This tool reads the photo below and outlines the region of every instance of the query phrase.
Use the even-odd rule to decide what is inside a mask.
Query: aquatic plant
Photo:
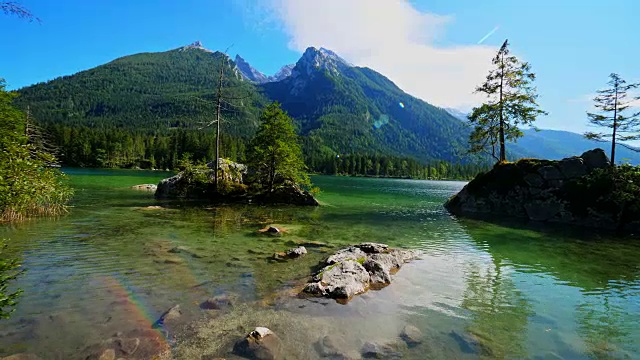
[[[22,272],[19,270],[20,264],[14,259],[8,259],[2,254],[7,245],[6,245],[4,240],[0,240],[0,319],[4,319],[9,318],[10,314],[15,310],[16,300],[18,296],[22,293],[22,290],[17,290],[9,293],[8,287],[9,283],[17,278],[17,276]]]

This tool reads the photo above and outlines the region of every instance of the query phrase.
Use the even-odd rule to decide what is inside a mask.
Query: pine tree
[[[255,181],[271,194],[278,184],[285,182],[292,182],[297,184],[309,186],[310,182],[306,172],[306,167],[303,160],[299,138],[293,126],[293,121],[280,107],[279,103],[275,102],[265,108],[261,116],[261,124],[250,146],[248,158],[248,166],[257,172]]]
[[[535,121],[537,116],[546,113],[538,108],[536,89],[531,84],[535,79],[535,74],[531,72],[531,68],[529,64],[510,54],[508,47],[509,43],[506,39],[491,63],[496,67],[487,74],[486,81],[475,90],[476,93],[484,93],[489,100],[473,110],[468,119],[474,128],[469,140],[472,154],[489,150],[492,156],[499,161],[506,161],[505,141],[514,141],[523,135],[518,125],[530,125]],[[499,148],[499,157],[495,155],[497,144]]]
[[[615,148],[618,141],[631,141],[640,139],[640,111],[629,116],[622,115],[629,109],[632,100],[627,99],[629,90],[639,87],[640,83],[628,84],[618,74],[612,73],[608,82],[609,88],[597,91],[598,95],[594,98],[595,106],[601,113],[587,113],[590,123],[596,126],[610,128],[612,133],[603,133],[587,132],[583,135],[589,139],[601,141],[605,138],[611,138],[611,152],[610,156],[611,164],[615,166]],[[624,144],[620,144],[632,150],[637,151],[637,150]]]

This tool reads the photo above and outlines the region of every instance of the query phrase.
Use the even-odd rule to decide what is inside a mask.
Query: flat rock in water
[[[338,336],[332,335],[327,335],[320,339],[315,345],[316,350],[321,357],[330,359],[335,360],[355,360],[360,358],[359,354],[355,353],[352,353],[347,350],[347,346],[344,340]]]
[[[414,251],[395,249],[390,249],[386,244],[368,243],[350,246],[335,253],[322,262],[323,268],[313,276],[312,281],[307,284],[303,291],[309,294],[328,297],[347,301],[353,296],[367,291],[370,287],[379,288],[392,282],[391,275],[398,270],[406,262],[415,258],[418,254]]]
[[[269,329],[264,327],[257,327],[244,338],[240,340],[234,345],[233,352],[234,354],[252,359],[261,360],[273,360],[281,358],[282,346],[281,341],[276,334]]]
[[[145,191],[151,191],[155,192],[157,189],[157,185],[155,184],[143,184],[139,185],[136,185],[131,187],[131,189]]]
[[[410,347],[416,346],[422,342],[423,336],[422,332],[416,327],[412,325],[406,325],[403,329],[400,335],[401,339]]]

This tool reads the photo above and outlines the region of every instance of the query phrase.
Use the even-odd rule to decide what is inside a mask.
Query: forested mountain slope
[[[367,159],[373,161],[386,157],[387,161],[416,160],[422,163],[441,161],[468,163],[472,160],[465,155],[468,127],[445,111],[407,94],[384,76],[368,68],[354,67],[329,50],[309,48],[286,77],[288,71],[260,85],[250,81],[227,55],[207,50],[199,43],[187,46],[166,52],[137,54],[120,58],[95,68],[21,89],[17,104],[50,131],[62,149],[62,159],[67,164],[85,166],[143,166],[174,167],[183,153],[192,153],[196,159],[211,158],[212,130],[202,126],[215,118],[215,103],[220,67],[224,66],[223,97],[223,155],[239,160],[243,159],[246,142],[255,132],[260,110],[268,102],[278,100],[296,121],[303,139],[306,159],[313,169],[327,171],[346,165],[335,162],[337,158]]]

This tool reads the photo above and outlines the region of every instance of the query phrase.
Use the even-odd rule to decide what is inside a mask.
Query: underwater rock
[[[316,350],[321,357],[326,358],[333,360],[355,360],[361,357],[357,354],[353,354],[346,350],[347,346],[344,340],[338,336],[332,335],[326,335],[318,341],[315,345]]]
[[[371,287],[378,288],[387,285],[391,282],[391,274],[395,273],[404,263],[417,257],[418,253],[408,250],[390,249],[386,244],[368,243],[358,244],[340,250],[326,259],[320,264],[324,267],[312,277],[312,281],[307,284],[303,290],[305,293],[347,301],[355,295],[365,292]]]
[[[474,354],[479,354],[485,356],[492,356],[493,352],[487,345],[480,342],[478,338],[472,334],[464,333],[459,333],[455,331],[451,331],[449,335],[457,342],[460,348],[463,353]]]
[[[34,354],[26,353],[18,353],[20,354],[16,354],[1,358],[0,360],[42,360],[41,358]]]
[[[169,309],[164,313],[161,316],[156,322],[154,325],[155,327],[160,326],[164,324],[168,321],[176,320],[177,319],[181,317],[182,313],[179,303]]]
[[[422,332],[416,327],[412,325],[406,325],[403,329],[399,337],[410,347],[416,346],[422,342],[423,336]]]
[[[219,310],[233,306],[231,301],[225,294],[220,296],[215,296],[208,299],[203,302],[200,306],[201,309],[210,310]]]
[[[154,191],[154,193],[157,189],[157,185],[153,184],[142,184],[140,185],[136,185],[131,187],[131,189],[135,190],[148,191]]]
[[[278,336],[269,329],[265,327],[257,327],[244,338],[236,343],[233,348],[233,353],[242,356],[252,359],[261,360],[275,360],[280,358],[282,350],[282,344]]]
[[[368,359],[398,359],[402,357],[402,353],[392,346],[387,344],[383,345],[371,342],[367,342],[363,345],[361,353],[363,358]]]

